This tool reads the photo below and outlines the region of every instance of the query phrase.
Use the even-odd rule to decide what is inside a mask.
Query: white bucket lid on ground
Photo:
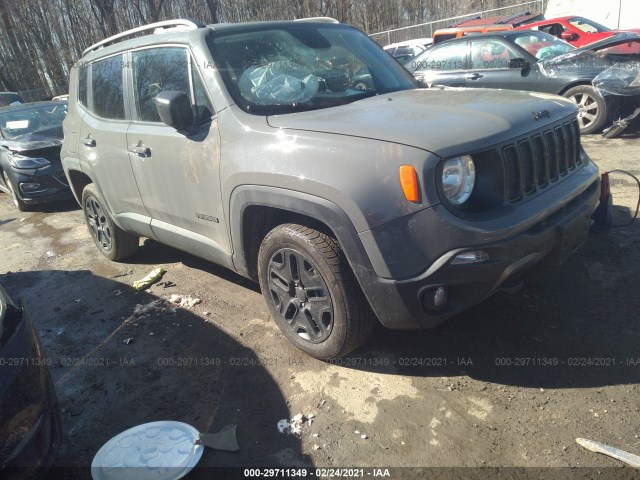
[[[95,480],[178,480],[187,474],[198,462],[202,456],[204,445],[195,443],[199,438],[199,431],[185,423],[173,421],[156,421],[131,428],[117,435],[104,444],[96,454],[91,464],[91,476]]]

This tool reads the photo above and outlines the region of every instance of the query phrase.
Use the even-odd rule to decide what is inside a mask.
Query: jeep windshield
[[[379,94],[416,88],[417,84],[411,75],[387,53],[360,31],[347,25],[305,22],[294,23],[251,24],[214,31],[208,38],[208,44],[216,65],[235,103],[249,113],[266,115],[324,108],[341,105]]]

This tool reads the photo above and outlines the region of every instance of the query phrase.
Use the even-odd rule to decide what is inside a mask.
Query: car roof
[[[464,27],[475,26],[498,25],[521,25],[528,21],[528,20],[540,17],[540,14],[533,14],[529,12],[523,12],[515,15],[507,15],[482,18],[478,17],[461,21],[449,26],[452,27]]]
[[[307,19],[280,21],[271,21],[228,23],[223,23],[204,25],[186,30],[170,28],[156,32],[150,32],[138,37],[117,39],[102,46],[98,44],[93,45],[86,50],[82,58],[89,62],[128,50],[159,44],[176,43],[186,44],[195,42],[196,37],[201,39],[209,33],[240,33],[260,29],[273,29],[280,27],[295,25],[313,25],[325,28],[355,28],[350,25],[320,18]],[[128,30],[120,33],[126,34]]]
[[[482,37],[480,38],[506,38],[520,36],[527,33],[527,30],[516,30],[511,29],[507,30],[492,31],[475,35],[472,36],[474,38]],[[450,39],[442,42],[438,45],[446,44],[468,40],[471,36],[463,36],[454,39]],[[545,33],[541,32],[535,31],[537,33]]]

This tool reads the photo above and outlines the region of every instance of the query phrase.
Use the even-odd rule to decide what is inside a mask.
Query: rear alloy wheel
[[[88,184],[84,189],[82,195],[82,206],[88,228],[93,240],[101,253],[110,260],[117,261],[129,257],[137,250],[139,243],[139,237],[129,234],[117,226],[110,217],[104,207],[104,204],[99,193],[93,184]]]
[[[599,131],[607,124],[608,116],[605,100],[590,86],[586,85],[580,85],[570,89],[563,94],[564,97],[569,99],[578,105],[578,120],[581,134],[591,134]]]
[[[337,358],[345,355],[365,342],[372,333],[376,320],[350,269],[342,251],[335,239],[308,227],[292,224],[285,224],[277,227],[267,234],[261,245],[258,258],[258,271],[261,290],[273,318],[284,335],[297,347],[311,356],[321,359]]]
[[[2,175],[4,182],[8,188],[15,204],[19,211],[25,212],[30,210],[30,206],[23,201],[23,200],[19,198],[13,186],[6,173],[2,170]]]

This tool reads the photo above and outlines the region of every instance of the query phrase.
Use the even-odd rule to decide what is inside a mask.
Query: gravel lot
[[[489,478],[638,478],[636,471],[608,457],[590,452],[575,444],[575,437],[591,438],[640,455],[640,323],[640,223],[592,234],[587,244],[561,267],[538,266],[526,279],[524,289],[512,294],[501,293],[432,331],[394,332],[379,327],[370,343],[342,361],[324,363],[303,355],[286,341],[270,319],[257,286],[231,272],[147,239],[128,263],[111,263],[102,257],[92,243],[76,204],[53,205],[44,210],[20,214],[5,193],[0,195],[0,282],[13,297],[22,296],[31,313],[53,366],[52,371],[63,412],[64,438],[51,478],[90,478],[88,467],[98,448],[114,435],[134,425],[157,420],[182,420],[207,433],[236,423],[240,452],[205,451],[200,466],[426,467],[476,467],[471,469],[391,470],[392,478],[455,478],[461,475]],[[594,135],[583,139],[585,148],[602,170],[624,169],[640,176],[638,136],[630,135],[610,141]],[[634,212],[639,192],[632,179],[616,174],[611,179],[617,223],[625,223]],[[190,308],[162,308],[135,316],[135,307],[173,294],[192,295],[202,302]],[[158,265],[168,270],[163,280],[176,286],[156,285],[146,292],[136,292],[130,285]],[[303,424],[300,435],[279,434],[276,423],[300,413],[312,418]],[[190,473],[189,478],[213,478],[209,470]]]

